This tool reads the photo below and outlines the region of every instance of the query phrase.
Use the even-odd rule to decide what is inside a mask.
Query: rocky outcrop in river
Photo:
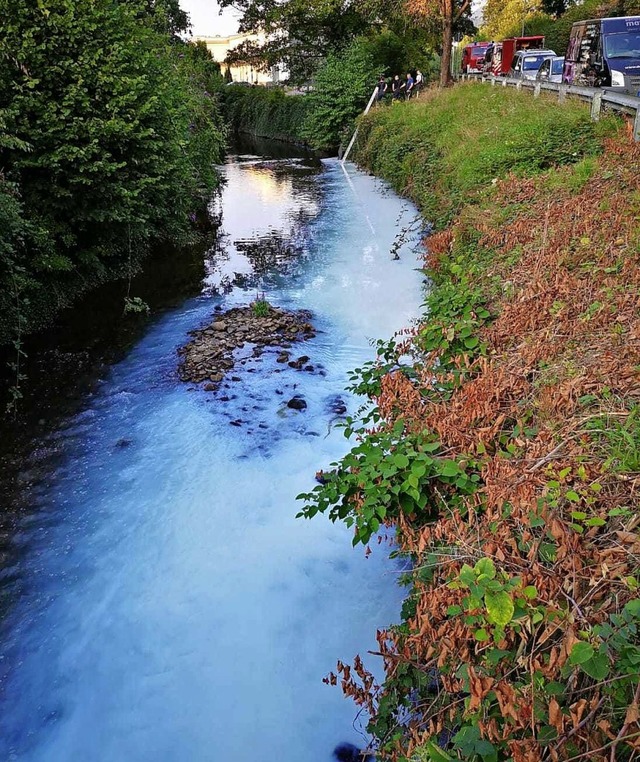
[[[215,391],[227,373],[235,367],[237,360],[234,356],[235,351],[248,345],[253,346],[253,357],[259,357],[266,347],[280,348],[277,361],[299,370],[314,370],[313,366],[308,364],[309,358],[304,355],[293,360],[289,351],[293,343],[312,338],[317,334],[311,322],[311,313],[305,310],[293,312],[270,306],[264,301],[250,306],[234,308],[216,315],[213,322],[204,328],[190,332],[191,342],[177,350],[180,356],[179,375],[182,380],[195,383],[204,383],[204,390]]]

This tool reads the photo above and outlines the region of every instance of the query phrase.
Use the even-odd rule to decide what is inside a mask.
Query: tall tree
[[[562,15],[567,9],[571,3],[570,0],[541,0],[541,10],[548,14],[556,17]]]
[[[484,10],[484,20],[483,33],[493,39],[499,40],[512,36],[521,34],[528,22],[537,17],[541,17],[542,3],[537,0],[487,0]]]
[[[418,20],[430,21],[439,25],[441,32],[441,67],[440,82],[441,86],[448,86],[451,82],[451,57],[453,38],[455,26],[460,23],[470,10],[472,0],[406,0],[405,8],[409,15]]]

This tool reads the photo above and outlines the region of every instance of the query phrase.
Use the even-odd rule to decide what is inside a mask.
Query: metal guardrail
[[[518,79],[482,75],[462,74],[461,80],[489,83],[493,86],[514,87],[519,90],[531,90],[534,97],[538,97],[541,92],[557,93],[559,103],[564,102],[568,97],[580,100],[590,104],[591,117],[595,122],[599,119],[603,109],[625,114],[633,118],[633,137],[635,141],[640,141],[640,98],[626,94],[604,89]]]

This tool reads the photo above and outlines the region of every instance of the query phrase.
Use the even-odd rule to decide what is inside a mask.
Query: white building
[[[248,63],[235,62],[229,66],[233,82],[247,82],[261,85],[274,84],[286,80],[288,76],[283,67],[275,66],[268,70],[261,70]],[[194,38],[195,41],[201,41],[205,43],[214,60],[220,63],[221,69],[224,74],[226,67],[225,61],[229,52],[245,41],[263,42],[265,38],[255,34],[233,34],[226,36],[199,36]]]

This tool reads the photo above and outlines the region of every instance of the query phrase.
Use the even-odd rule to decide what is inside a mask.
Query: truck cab
[[[462,73],[468,73],[481,72],[483,68],[486,53],[489,46],[489,42],[476,42],[466,45],[463,49],[461,65]]]
[[[626,16],[628,17],[593,19],[578,22],[572,25],[563,74],[563,83],[597,87],[605,87],[612,90],[640,96],[640,16]]]
[[[513,58],[511,67],[508,73],[511,78],[530,80],[535,80],[538,72],[543,62],[547,59],[555,57],[555,51],[551,50],[522,50],[517,52]]]
[[[507,38],[502,42],[500,68],[497,74],[502,75],[507,75],[513,62],[516,52],[523,50],[528,51],[543,50],[545,46],[545,40],[544,36],[530,36],[526,37],[519,37]]]

